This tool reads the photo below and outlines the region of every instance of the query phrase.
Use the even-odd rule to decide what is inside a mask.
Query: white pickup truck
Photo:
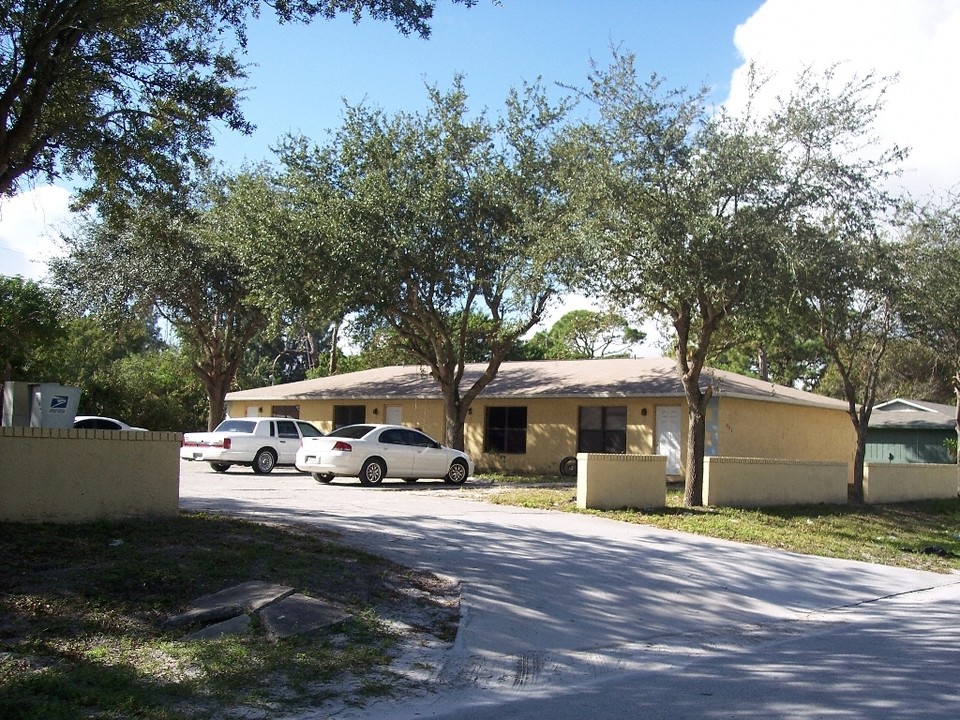
[[[324,435],[315,426],[305,421],[274,417],[248,417],[223,420],[213,432],[184,433],[179,456],[184,460],[208,462],[215,472],[226,472],[231,465],[251,466],[255,474],[269,474],[275,466],[293,466],[303,437],[318,437]]]

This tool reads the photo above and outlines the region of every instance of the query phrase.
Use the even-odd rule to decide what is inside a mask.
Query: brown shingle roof
[[[497,376],[480,394],[483,399],[684,397],[675,361],[668,358],[629,358],[618,359],[512,362],[503,363]],[[346,374],[228,393],[226,400],[231,401],[334,399],[377,400],[396,398],[440,398],[438,385],[424,366],[390,366]],[[843,402],[792,388],[761,381],[725,371],[706,369],[701,380],[703,386],[711,379],[718,395],[842,409],[846,407]],[[470,386],[485,370],[486,364],[471,364],[466,367],[462,387]]]

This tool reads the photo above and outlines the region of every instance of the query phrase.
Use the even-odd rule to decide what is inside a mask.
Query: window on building
[[[300,417],[300,405],[273,405],[271,408],[271,415],[275,417],[280,417],[296,419]]]
[[[334,429],[349,425],[366,423],[365,417],[366,407],[363,405],[338,405],[334,407]]]
[[[485,426],[485,452],[493,452],[509,454],[524,454],[526,450],[527,426],[527,407],[488,407],[486,411]]]
[[[596,407],[581,407],[579,411],[578,452],[591,453],[626,453],[626,445],[627,410],[625,406],[598,406]]]

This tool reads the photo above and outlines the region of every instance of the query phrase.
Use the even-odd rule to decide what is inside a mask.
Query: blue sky
[[[663,75],[671,86],[712,86],[718,103],[727,96],[732,72],[742,62],[733,43],[734,30],[762,4],[761,0],[503,0],[499,7],[485,0],[470,8],[439,0],[429,41],[400,35],[392,26],[367,20],[355,25],[346,17],[305,27],[279,26],[266,16],[250,29],[248,52],[253,63],[245,108],[257,130],[250,138],[224,133],[218,141],[217,155],[228,164],[264,159],[279,136],[291,131],[322,141],[324,132],[339,125],[344,98],[352,104],[364,102],[390,110],[416,111],[426,106],[425,82],[447,89],[456,73],[463,73],[472,108],[499,111],[510,88],[540,79],[558,96],[566,93],[554,84],[584,85],[591,57],[602,63],[608,58],[611,43],[636,54],[641,69]]]
[[[669,87],[708,85],[719,104],[742,89],[746,63],[752,59],[777,76],[773,89],[788,90],[792,76],[804,65],[820,67],[839,61],[847,71],[899,76],[877,127],[883,141],[913,148],[898,189],[923,197],[960,188],[960,147],[953,128],[960,111],[960,0],[502,0],[500,6],[484,0],[471,9],[438,0],[430,40],[402,36],[390,25],[365,19],[355,26],[347,17],[306,26],[278,26],[268,15],[250,27],[247,61],[252,64],[244,109],[258,130],[248,138],[217,128],[216,156],[229,167],[270,159],[270,148],[286,132],[302,133],[317,141],[340,123],[343,98],[354,104],[365,102],[390,110],[418,111],[426,106],[425,82],[448,88],[455,73],[463,73],[472,107],[498,113],[509,89],[541,76],[545,84],[583,85],[591,57],[603,64],[612,43],[636,54],[638,68],[664,76]],[[68,220],[69,187],[39,183],[17,196],[0,200],[0,273],[42,279],[46,259],[58,252],[55,236]]]

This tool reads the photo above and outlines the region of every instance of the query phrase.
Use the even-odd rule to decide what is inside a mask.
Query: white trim
[[[899,398],[894,399],[874,406],[873,410],[882,410],[891,411],[886,408],[886,406],[898,404],[908,406],[909,409],[936,414],[940,414],[937,410],[926,407],[911,401]],[[909,411],[908,409],[900,410],[901,411]],[[893,410],[895,413],[897,410]]]

